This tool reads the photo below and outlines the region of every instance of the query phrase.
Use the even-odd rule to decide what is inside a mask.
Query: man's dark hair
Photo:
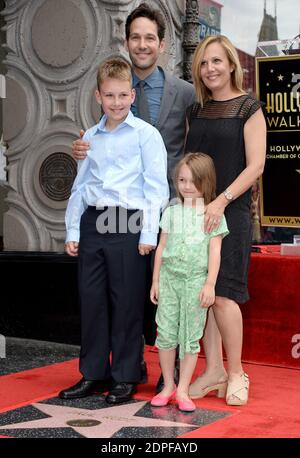
[[[130,35],[130,27],[132,22],[136,19],[142,17],[146,18],[156,23],[158,31],[158,35],[160,42],[165,36],[165,27],[166,29],[165,22],[163,16],[160,11],[151,8],[145,3],[141,3],[138,7],[133,10],[127,18],[125,26],[126,40],[128,40]]]

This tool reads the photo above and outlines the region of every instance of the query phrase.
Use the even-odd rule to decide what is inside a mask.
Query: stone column
[[[191,71],[193,54],[199,41],[200,32],[199,15],[199,11],[198,0],[186,0],[186,11],[185,20],[183,26],[184,35],[183,40],[184,57],[183,66],[183,73],[184,79],[188,81],[192,81],[192,73]]]

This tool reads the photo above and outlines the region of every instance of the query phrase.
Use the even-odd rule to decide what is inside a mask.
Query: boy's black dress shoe
[[[83,377],[78,383],[71,387],[60,392],[58,396],[62,399],[71,399],[82,398],[91,395],[95,393],[102,393],[109,390],[111,386],[111,382],[107,380],[103,381],[97,381],[85,380]]]
[[[132,396],[136,391],[136,384],[131,383],[119,382],[114,384],[113,388],[111,389],[106,397],[106,402],[110,404],[116,404],[125,402],[129,401],[132,397]]]

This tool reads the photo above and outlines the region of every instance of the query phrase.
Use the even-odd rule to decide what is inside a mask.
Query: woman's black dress
[[[189,130],[186,145],[185,152],[200,152],[205,153],[212,157],[215,165],[217,178],[217,195],[223,192],[236,178],[246,166],[245,148],[243,131],[246,121],[262,106],[257,100],[247,95],[243,95],[226,101],[207,101],[203,108],[197,103],[193,104],[188,110]],[[244,303],[249,299],[247,283],[252,235],[252,228],[250,216],[251,188],[228,205],[225,210],[225,216],[230,234],[224,238],[222,245],[221,264],[216,286],[216,295],[228,298],[240,303]]]

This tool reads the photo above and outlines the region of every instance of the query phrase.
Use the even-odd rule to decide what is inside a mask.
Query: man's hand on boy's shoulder
[[[80,133],[80,139],[75,140],[72,145],[72,154],[75,160],[83,160],[86,158],[88,149],[89,149],[89,143],[85,141],[81,140],[85,132],[81,128]]]
[[[74,241],[70,241],[65,243],[65,251],[68,255],[73,256],[78,256],[78,251],[79,243]]]
[[[139,254],[143,256],[146,255],[148,255],[151,251],[155,250],[156,246],[151,245],[139,244],[138,246]]]

